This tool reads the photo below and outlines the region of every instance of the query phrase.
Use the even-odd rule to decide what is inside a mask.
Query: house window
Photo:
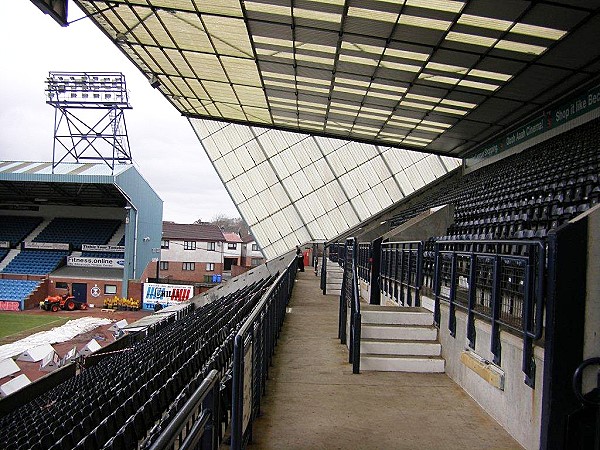
[[[208,242],[208,250],[211,251],[215,251],[215,242]]]
[[[193,262],[184,262],[182,266],[182,270],[185,271],[195,271],[195,263]]]
[[[160,270],[164,271],[168,271],[169,269],[169,262],[167,261],[160,261]]]
[[[161,240],[161,249],[169,249],[169,240]]]
[[[252,258],[251,261],[251,266],[255,267],[261,265],[262,263],[262,258]]]
[[[196,250],[196,241],[184,241],[184,250]]]
[[[109,295],[115,295],[117,292],[117,286],[115,285],[110,285],[106,284],[105,286],[104,284],[104,294]]]
[[[214,271],[215,269],[215,264],[213,263],[206,263],[206,271]]]
[[[252,251],[259,251],[258,246],[256,243],[253,243],[252,246]]]
[[[228,243],[228,249],[233,250],[237,249],[237,243]]]

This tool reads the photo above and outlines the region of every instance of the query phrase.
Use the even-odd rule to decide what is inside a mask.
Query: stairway
[[[343,268],[336,262],[332,262],[331,260],[327,260],[326,275],[326,294],[331,295],[340,295],[343,276]]]
[[[437,339],[437,329],[433,325],[433,313],[423,307],[404,307],[365,305],[361,305],[361,352],[360,367],[361,371],[389,371],[435,373],[444,373],[445,362],[441,355],[441,346]]]

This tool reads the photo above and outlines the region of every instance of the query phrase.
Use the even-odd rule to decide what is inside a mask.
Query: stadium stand
[[[37,227],[43,220],[41,217],[15,216],[6,216],[0,215],[0,241],[8,241],[12,247],[19,243]]]
[[[19,301],[23,300],[29,296],[33,290],[37,288],[40,283],[36,281],[24,280],[0,279],[0,300]]]
[[[404,210],[392,219],[391,228],[398,226],[426,209],[445,204],[452,203],[455,207],[455,222],[448,231],[447,237],[463,239],[507,239],[545,237],[549,230],[557,227],[600,201],[600,154],[594,143],[600,138],[600,121],[596,120],[553,139],[481,169],[441,184],[434,190],[429,190],[412,202],[417,204]]]
[[[9,252],[9,250],[7,249],[0,249],[0,261],[1,261],[6,257]]]
[[[2,272],[9,274],[21,274],[42,275],[47,274],[55,270],[68,254],[68,251],[38,250],[22,250],[12,259]]]
[[[81,250],[81,244],[91,244],[102,245],[107,243],[118,228],[121,222],[117,220],[95,219],[55,218],[44,228],[34,240],[36,242],[70,243],[74,249]]]
[[[36,448],[55,449],[123,449],[148,448],[200,384],[210,369],[217,369],[222,375],[221,395],[231,394],[231,369],[234,337],[238,329],[266,290],[275,280],[276,276],[267,276],[194,310],[188,305],[184,318],[157,323],[147,332],[147,336],[131,346],[103,357],[77,375],[60,384],[23,406],[0,418],[0,449],[32,449]],[[226,424],[229,411],[225,409],[218,419]],[[37,425],[24,427],[24,422]]]

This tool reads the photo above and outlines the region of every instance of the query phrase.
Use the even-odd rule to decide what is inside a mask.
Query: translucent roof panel
[[[397,202],[410,193],[459,166],[461,160],[407,150],[275,130],[265,130],[238,124],[229,124],[201,119],[189,119],[232,198],[267,257],[272,258],[304,242],[331,239]],[[220,152],[215,144],[223,143]]]
[[[498,134],[508,125],[523,120],[549,102],[559,100],[575,88],[593,80],[597,73],[599,12],[597,0],[570,2],[431,0],[366,1],[354,0],[288,2],[279,0],[113,0],[75,1],[85,12],[184,116],[219,120],[357,141],[388,147],[405,148],[461,157]]]

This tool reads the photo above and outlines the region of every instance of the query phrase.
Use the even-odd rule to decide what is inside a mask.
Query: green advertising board
[[[593,110],[600,106],[600,84],[578,95],[573,97],[559,106],[543,113],[521,126],[508,132],[502,134],[500,137],[477,148],[466,158],[466,165],[471,166],[491,157],[501,153],[532,138],[571,121],[576,118]]]

